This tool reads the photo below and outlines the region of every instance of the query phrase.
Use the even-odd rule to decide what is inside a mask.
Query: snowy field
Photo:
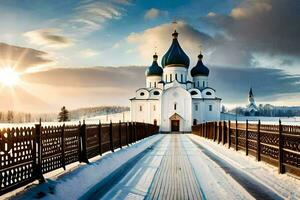
[[[98,124],[101,120],[101,123],[110,123],[111,120],[113,123],[117,123],[121,120],[123,122],[130,122],[130,113],[128,110],[127,112],[111,114],[110,115],[106,115],[96,116],[91,118],[76,120],[78,121],[59,122],[42,122],[42,125],[45,126],[57,126],[65,124],[66,125],[78,125],[79,123],[83,123],[84,120],[86,124]],[[37,124],[40,122],[34,122],[32,123],[0,123],[0,129],[3,128],[22,127],[34,127],[36,123]]]
[[[278,174],[278,169],[263,162],[256,162],[254,157],[250,156],[245,156],[243,152],[233,150],[195,135],[185,134],[166,134],[153,136],[129,147],[116,152],[107,154],[100,159],[88,165],[84,165],[62,176],[49,177],[46,184],[34,186],[23,193],[16,196],[12,199],[30,199],[41,196],[45,199],[116,199],[150,199],[162,193],[169,196],[163,196],[167,199],[176,195],[190,195],[193,193],[190,189],[197,186],[203,195],[203,199],[221,200],[226,199],[300,199],[300,180],[285,174]],[[130,160],[134,159],[142,153],[145,153],[133,166],[129,166]],[[192,176],[197,180],[194,184],[190,181]],[[189,173],[191,177],[181,179],[180,176],[186,177]],[[106,185],[105,191],[101,191],[103,184]],[[176,175],[171,175],[173,170]],[[176,176],[175,180],[172,176]]]

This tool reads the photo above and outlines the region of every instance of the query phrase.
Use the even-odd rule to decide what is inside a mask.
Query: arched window
[[[183,82],[183,74],[181,74],[181,82]]]
[[[203,81],[203,87],[205,87],[205,81]]]
[[[142,111],[142,106],[141,107],[140,105],[139,110]]]
[[[213,94],[210,92],[206,92],[206,96],[207,94],[208,96]]]
[[[198,104],[195,104],[195,111],[198,111]]]
[[[191,95],[195,95],[199,94],[195,91],[191,91],[191,93],[190,91]]]
[[[177,80],[177,74],[175,74],[175,80]]]
[[[170,82],[172,82],[172,74],[170,74]]]
[[[212,105],[209,105],[209,111],[212,111],[213,108]]]
[[[157,106],[153,105],[153,111],[156,111],[156,107]]]
[[[193,125],[197,125],[197,119],[193,119]]]
[[[142,92],[141,91],[140,96],[144,96],[145,94],[146,93]],[[151,87],[151,86],[150,85],[150,87]]]
[[[200,87],[200,84],[198,80],[197,83],[198,87]]]
[[[177,108],[177,103],[174,103],[174,110],[178,109]]]
[[[161,93],[158,91],[154,91],[153,94],[155,95],[159,95]]]
[[[156,82],[154,82],[154,86],[156,89]]]
[[[154,120],[154,124],[156,127],[157,123],[157,120],[155,118]]]

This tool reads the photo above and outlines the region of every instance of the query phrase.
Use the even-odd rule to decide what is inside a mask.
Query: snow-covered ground
[[[225,161],[229,163],[233,166],[241,170],[245,173],[250,176],[254,179],[266,186],[278,194],[286,199],[300,199],[300,180],[290,176],[286,174],[278,174],[278,168],[270,165],[263,162],[256,162],[255,158],[251,156],[245,156],[245,152],[241,151],[236,152],[232,149],[229,149],[225,146],[218,144],[214,142],[200,137],[195,135],[188,136],[193,140],[200,144],[206,149],[213,153],[217,156],[221,158]]]
[[[165,183],[169,180],[176,180],[177,187],[170,187],[170,195],[174,195],[171,190],[175,188],[187,187],[183,184],[186,178],[172,178],[170,177],[184,175],[183,171],[190,170],[189,172],[192,177],[196,177],[197,183],[203,194],[203,199],[221,200],[226,199],[300,199],[300,180],[285,174],[278,174],[278,169],[263,162],[256,162],[254,157],[244,155],[245,153],[241,151],[237,152],[224,146],[198,136],[189,134],[168,134],[166,135],[157,135],[143,140],[136,144],[116,152],[107,154],[100,159],[88,165],[84,165],[59,177],[56,176],[48,178],[46,183],[29,188],[24,192],[14,197],[14,199],[31,199],[35,197],[44,197],[44,199],[100,199],[146,199],[150,196],[155,184],[157,189],[157,184]],[[101,184],[107,180],[112,180],[112,184],[103,191],[97,194],[97,189],[101,190]],[[145,154],[135,163],[131,164],[129,169],[127,164],[143,153]],[[164,184],[160,188],[164,192],[169,191]],[[163,176],[163,181],[157,182],[157,178]],[[120,171],[123,176],[115,176]],[[177,159],[184,161],[184,162],[173,161]],[[175,181],[169,181],[171,185]],[[172,166],[166,168],[168,164]],[[168,195],[164,198],[168,199]]]
[[[52,177],[47,179],[46,183],[34,186],[33,186],[20,194],[15,195],[12,199],[33,199],[39,197],[44,197],[44,199],[51,199],[55,200],[60,199],[64,200],[73,199],[77,199],[83,195],[87,191],[100,181],[106,177],[125,163],[132,158],[149,147],[154,143],[160,140],[164,135],[155,135],[140,141],[135,144],[118,151],[114,153],[109,153],[103,156],[98,160],[87,165],[82,165],[78,168],[68,172],[58,177]],[[14,193],[10,193],[3,197],[8,197]]]

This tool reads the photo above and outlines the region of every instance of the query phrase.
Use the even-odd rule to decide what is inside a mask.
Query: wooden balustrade
[[[25,185],[35,180],[39,180],[40,182],[44,182],[43,174],[61,168],[66,169],[66,165],[76,162],[84,162],[88,163],[90,158],[100,155],[108,151],[114,151],[114,149],[127,145],[157,133],[159,130],[158,126],[150,124],[132,122],[126,123],[117,123],[88,125],[84,124],[75,126],[49,126],[45,127],[38,123],[35,127],[29,128],[10,128],[0,130],[0,195]]]
[[[220,121],[218,122],[207,122],[202,124],[194,125],[192,128],[192,133],[211,140],[223,145],[227,144],[228,148],[234,147],[236,151],[243,150],[247,156],[250,155],[255,156],[257,161],[263,161],[275,166],[278,167],[279,173],[285,173],[285,172],[300,176],[300,126],[286,125],[282,125],[280,120],[278,125],[264,125],[259,121],[256,123],[249,123],[247,120],[246,123],[240,122]],[[209,134],[202,132],[205,130],[209,130]]]

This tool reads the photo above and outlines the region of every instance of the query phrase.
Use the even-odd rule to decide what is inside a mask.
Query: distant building
[[[246,108],[246,115],[250,116],[254,116],[258,115],[258,107],[256,105],[253,92],[251,87],[250,89],[248,99],[249,103]]]
[[[203,55],[201,53],[198,57],[198,61],[196,65],[190,69],[190,77],[188,74],[189,70],[190,60],[181,47],[178,41],[178,34],[176,31],[172,34],[173,40],[169,49],[163,57],[161,62],[162,67],[159,66],[157,61],[159,57],[155,54],[153,57],[153,62],[151,66],[146,69],[146,87],[138,89],[134,98],[131,99],[131,120],[136,121],[156,124],[160,126],[160,131],[165,132],[176,131],[183,132],[187,132],[191,131],[191,125],[207,121],[220,120],[220,107],[221,99],[216,96],[216,91],[212,88],[208,86],[208,80],[209,70],[202,62]]]

